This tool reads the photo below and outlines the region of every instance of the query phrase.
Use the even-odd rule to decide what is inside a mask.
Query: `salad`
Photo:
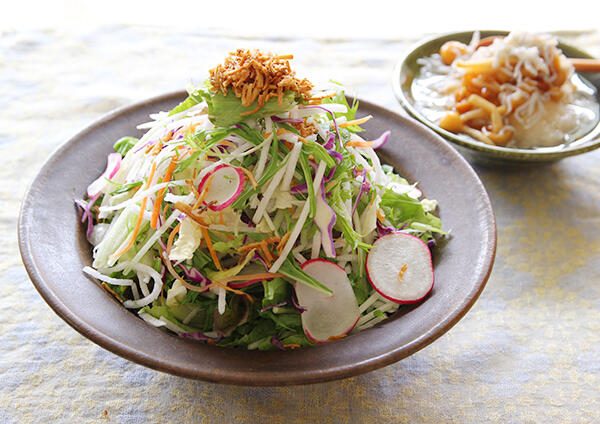
[[[349,105],[342,86],[334,82],[317,89],[308,80],[297,78],[288,63],[292,57],[238,49],[211,71],[204,85],[188,87],[188,97],[172,110],[151,115],[152,120],[137,127],[148,131],[139,139],[124,136],[114,144],[114,152],[108,155],[106,171],[88,186],[86,199],[76,201],[83,211],[81,221],[87,224],[87,238],[93,246],[93,263],[83,269],[118,300],[150,324],[185,337],[221,346],[254,349],[290,349],[326,342],[372,327],[394,313],[401,304],[422,300],[434,286],[430,250],[443,231],[434,200],[422,199],[418,189],[380,161],[375,151],[391,138],[389,130],[370,141],[359,136],[372,116],[360,116],[356,99]]]

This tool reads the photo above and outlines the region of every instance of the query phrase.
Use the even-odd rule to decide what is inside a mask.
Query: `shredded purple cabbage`
[[[343,161],[343,155],[339,152],[335,150],[331,149],[327,149],[329,154],[334,157],[335,157],[336,160],[338,165]]]
[[[155,255],[154,258],[155,259],[159,258],[160,260],[161,258],[161,269],[159,272],[160,275],[163,280],[163,282],[166,274],[166,268],[163,262],[162,263],[162,258],[159,256]]]
[[[330,114],[336,133],[340,146],[340,150],[342,146],[342,144],[341,146],[342,140],[339,131],[339,129],[335,118],[335,114],[329,110],[321,106],[317,105],[304,105],[303,108],[317,108],[323,110],[328,113]]]
[[[284,301],[278,304],[272,305],[271,305],[264,307],[260,309],[260,312],[264,312],[270,309],[277,307],[279,307],[287,305],[287,301]]]
[[[321,242],[326,255],[329,257],[335,257],[336,253],[334,245],[332,230],[337,218],[335,211],[329,205],[326,200],[325,194],[324,181],[322,181],[320,189],[320,199],[317,199],[317,216],[315,216],[315,222],[319,228],[321,235]],[[326,223],[321,220],[321,216],[325,217],[327,212],[330,216],[330,220]],[[326,212],[322,212],[324,208]]]
[[[177,266],[182,269],[183,273],[184,273],[185,277],[194,283],[203,286],[209,284],[210,280],[203,275],[201,273],[197,268],[192,267],[188,267],[182,264],[178,264]]]
[[[340,153],[334,150],[328,150],[328,153],[336,159],[337,163],[338,164],[333,167],[332,167],[328,174],[323,177],[323,182],[328,183],[333,177],[336,171],[338,166],[340,165],[343,160],[343,155]]]
[[[307,184],[305,183],[300,184],[292,187],[291,186],[290,193],[295,194],[300,194],[300,193],[304,194],[308,192]]]
[[[335,145],[334,143],[335,139],[335,134],[331,132],[328,132],[327,140],[323,146],[325,149],[329,150],[334,149]]]
[[[285,348],[279,339],[279,334],[276,333],[271,339],[271,344],[275,346],[281,350],[286,350]]]
[[[256,252],[254,254],[253,261],[256,262],[260,262],[265,268],[266,271],[267,269],[268,271],[269,267],[264,259]],[[245,243],[246,242],[242,243],[245,244]]]
[[[240,216],[240,220],[244,223],[250,226],[252,226],[254,225],[252,219],[244,212],[242,212]],[[245,245],[245,241],[244,239],[244,243]]]
[[[158,141],[156,140],[150,140],[141,146],[141,147],[134,151],[134,154],[137,153],[149,145],[152,145],[156,143]]]
[[[389,138],[391,133],[388,129],[377,138],[378,139],[373,140],[373,143],[372,148],[375,149],[383,147],[385,145]]]
[[[75,200],[76,205],[83,209],[81,220],[82,223],[87,220],[87,224],[86,235],[89,239],[93,231],[93,218],[91,214],[91,210],[94,204],[98,199],[103,192],[99,192],[89,199],[87,203],[79,199]]]
[[[357,172],[357,176],[362,175],[363,179],[359,192],[353,206],[352,211],[352,215],[353,217],[355,211],[356,211],[358,204],[360,200],[364,194],[369,192],[371,188],[371,186],[366,177],[367,172],[366,169],[364,169],[358,173]]]
[[[380,237],[384,235],[396,232],[401,230],[405,228],[407,224],[408,223],[404,223],[400,226],[399,227],[387,226],[382,225],[378,220],[377,222],[377,228],[378,234]]]
[[[274,122],[287,123],[303,123],[303,119],[297,118],[282,118],[275,116],[271,116],[271,120]]]
[[[167,250],[167,248],[163,241],[161,237],[158,237],[158,242],[162,250],[166,252]]]
[[[179,337],[191,339],[195,340],[199,340],[203,341],[212,340],[213,342],[217,342],[221,340],[223,336],[220,333],[216,338],[210,337],[200,332],[190,332],[188,333],[181,333],[180,332]]]
[[[306,311],[306,308],[302,307],[304,306],[299,305],[295,291],[292,291],[291,298],[293,307],[299,312],[302,313]]]

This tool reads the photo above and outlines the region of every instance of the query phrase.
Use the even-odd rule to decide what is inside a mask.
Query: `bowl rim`
[[[481,294],[490,276],[495,259],[497,242],[497,231],[495,217],[489,197],[482,182],[467,161],[452,147],[436,134],[422,125],[385,108],[360,99],[361,103],[381,114],[390,116],[415,129],[429,133],[431,140],[454,156],[463,166],[464,171],[470,173],[478,193],[482,196],[483,210],[479,213],[487,224],[485,235],[485,250],[481,255],[483,264],[473,287],[461,300],[456,309],[451,310],[430,329],[406,344],[398,345],[381,355],[372,357],[361,362],[355,362],[351,366],[339,365],[307,374],[301,370],[283,373],[274,371],[262,379],[249,379],[246,375],[221,369],[215,370],[195,368],[190,370],[185,363],[165,362],[162,357],[138,350],[135,346],[103,333],[89,324],[65,305],[47,281],[33,253],[30,236],[33,188],[66,150],[79,139],[123,115],[154,103],[171,99],[179,99],[185,95],[185,91],[175,91],[136,102],[116,109],[99,118],[55,149],[29,184],[22,201],[18,225],[18,242],[22,259],[28,274],[37,291],[58,316],[78,332],[99,346],[135,363],[160,371],[178,376],[221,383],[251,386],[283,386],[324,382],[359,375],[389,365],[409,356],[428,345],[443,335],[466,314]]]
[[[400,57],[395,63],[392,73],[392,89],[397,100],[403,108],[410,116],[434,131],[448,141],[458,146],[479,152],[499,159],[523,162],[539,162],[555,160],[591,151],[600,148],[600,120],[593,130],[583,137],[592,137],[581,145],[569,145],[559,150],[537,150],[518,148],[510,148],[499,146],[491,146],[453,133],[443,129],[428,119],[418,111],[406,97],[401,82],[404,76],[403,69],[408,59],[418,50],[449,37],[466,37],[471,36],[477,31],[483,36],[502,35],[508,35],[511,31],[490,29],[488,30],[474,30],[448,32],[441,34],[436,34],[413,43]],[[579,48],[562,41],[558,35],[559,48],[563,46],[577,53],[577,57],[594,59],[592,55]]]

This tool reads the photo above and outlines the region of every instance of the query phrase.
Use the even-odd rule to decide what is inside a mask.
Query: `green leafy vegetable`
[[[387,219],[396,227],[405,224],[409,226],[414,223],[424,224],[431,227],[429,231],[432,229],[438,232],[443,232],[441,226],[441,220],[433,214],[424,211],[423,207],[420,201],[412,198],[406,194],[401,194],[389,189],[385,189],[385,193],[383,194],[379,205],[383,210]]]
[[[110,193],[110,195],[122,194],[142,185],[144,183],[140,181],[137,182],[131,183],[121,185],[119,188]]]
[[[123,137],[118,140],[117,140],[113,146],[114,150],[119,153],[124,157],[135,144],[139,141],[137,138],[131,137]]]
[[[279,143],[276,135],[274,135],[269,152],[270,160],[263,174],[257,182],[257,187],[244,191],[231,206],[235,209],[245,209],[247,200],[253,195],[257,193],[257,190],[266,184],[282,167],[286,165],[287,161],[283,161],[279,163],[280,158],[279,147]]]
[[[182,112],[210,97],[210,96],[207,92],[203,90],[198,88],[189,93],[188,97],[177,106],[169,112],[169,116],[173,115],[177,113]]]
[[[310,166],[308,160],[308,156],[303,152],[301,151],[299,159],[307,187],[308,197],[309,197],[310,207],[309,218],[313,218],[316,213],[316,205],[315,192],[313,182],[313,178],[311,173]]]
[[[262,308],[269,306],[279,304],[290,299],[290,290],[291,286],[288,282],[281,278],[275,278],[271,280],[266,280],[263,282],[264,292],[264,297],[262,301]]]
[[[276,97],[269,98],[260,109],[256,110],[258,105],[256,101],[249,106],[243,106],[241,100],[235,96],[236,95],[231,91],[225,96],[220,93],[211,93],[210,98],[207,98],[209,118],[214,125],[220,127],[225,127],[250,119],[259,119],[268,116],[279,114],[289,110],[300,102],[297,93],[290,91],[285,92],[280,103]],[[255,110],[257,111],[250,114],[246,114]]]
[[[283,263],[279,270],[279,272],[283,274],[287,277],[293,280],[310,286],[326,294],[334,294],[331,290],[321,283],[312,277],[307,274],[298,266],[294,260],[288,257]]]
[[[349,104],[345,95],[344,91],[338,91],[334,97],[323,100],[323,103],[337,103],[345,105],[347,108],[347,112],[343,113],[335,113],[335,118],[345,117],[348,122],[355,119],[359,104],[358,100],[354,98],[351,106]],[[361,127],[357,125],[352,125],[354,126],[345,127],[346,130],[355,133],[364,131]]]

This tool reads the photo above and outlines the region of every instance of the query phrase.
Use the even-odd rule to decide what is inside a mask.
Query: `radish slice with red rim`
[[[245,181],[245,177],[243,171],[239,168],[226,164],[221,164],[215,168],[203,178],[198,187],[198,191],[202,192],[205,186],[208,182],[210,177],[210,183],[204,202],[205,204],[209,204],[209,208],[214,211],[219,211],[231,205],[239,196],[242,193]]]
[[[376,240],[367,257],[365,265],[369,281],[376,291],[384,297],[398,303],[414,303],[420,301],[429,294],[433,287],[434,277],[431,253],[427,245],[420,239],[409,234],[396,232],[382,236]]]
[[[317,343],[323,343],[348,334],[354,327],[360,316],[356,298],[345,270],[336,264],[325,259],[314,259],[306,262],[301,266],[304,272],[318,281],[324,284],[333,291],[333,295],[326,294],[304,284],[295,283],[295,288],[298,302],[305,310],[301,315],[303,328],[308,338]]]

